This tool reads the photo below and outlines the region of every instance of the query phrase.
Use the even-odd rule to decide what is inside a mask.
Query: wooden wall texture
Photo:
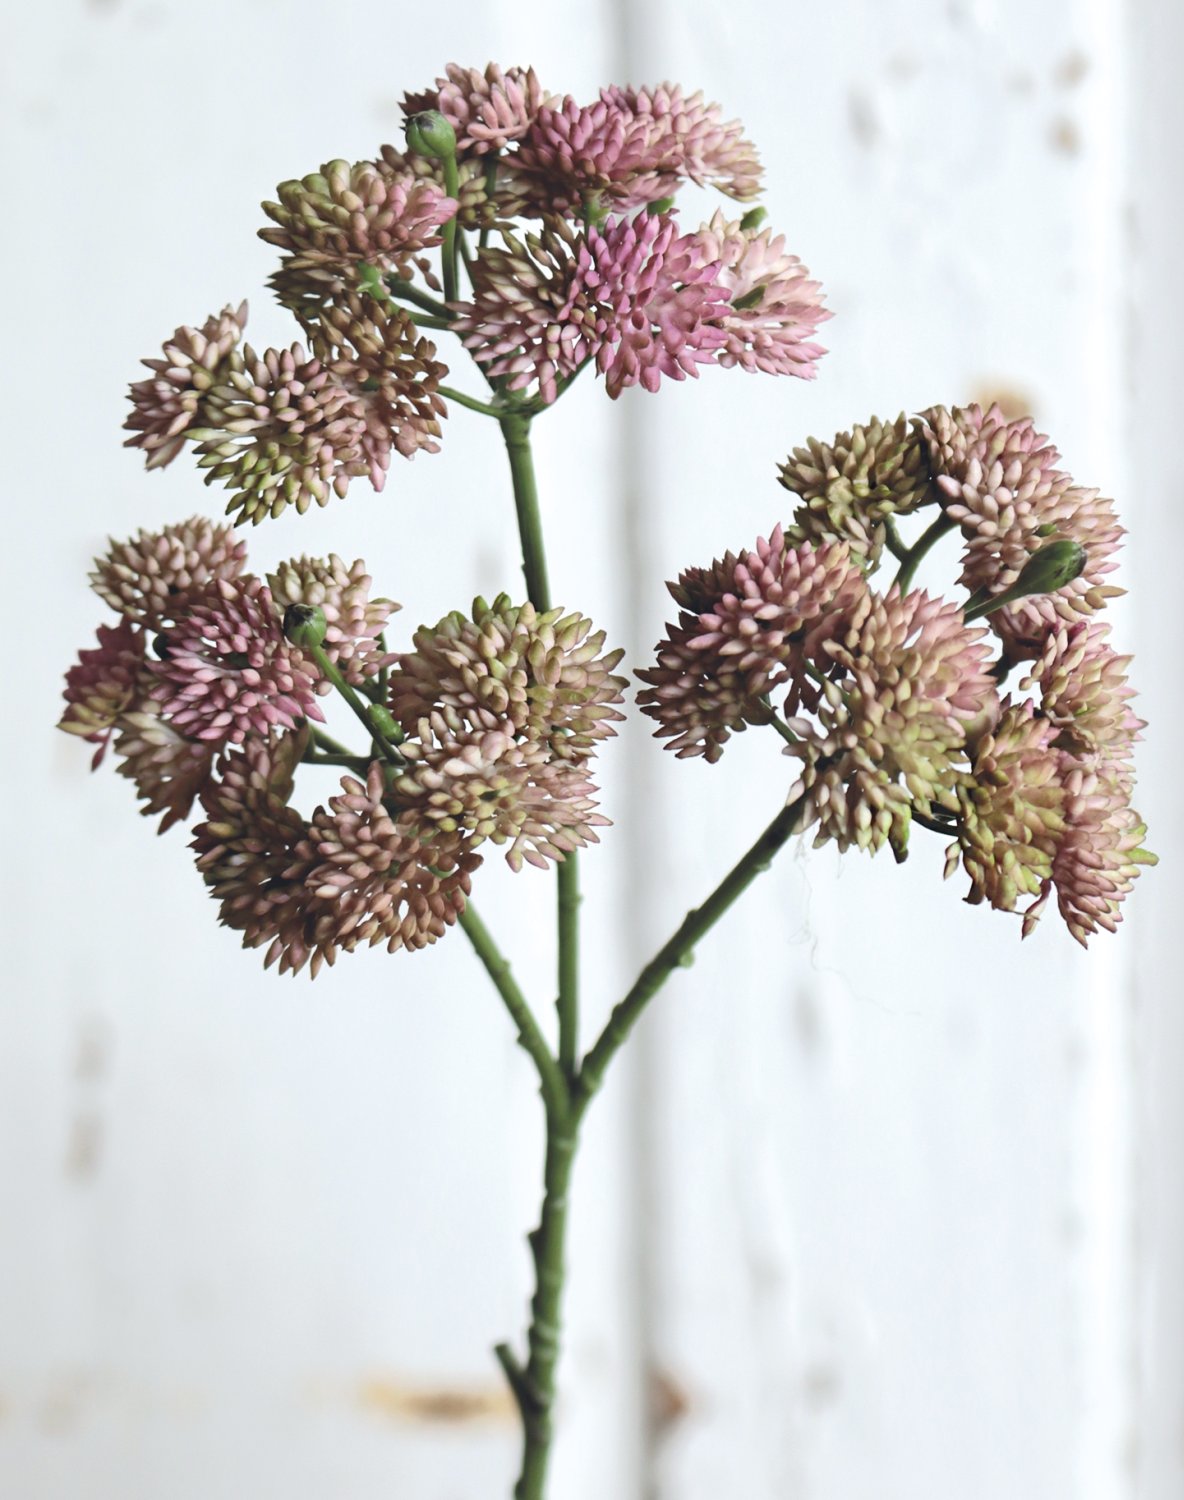
[[[643,658],[666,618],[663,578],[767,531],[785,511],[774,468],[792,445],[878,413],[1003,394],[1030,407],[1082,479],[1116,493],[1131,531],[1118,619],[1153,726],[1142,756],[1142,805],[1165,861],[1141,883],[1122,934],[1084,957],[1052,919],[1021,949],[1016,923],[963,905],[929,839],[904,867],[804,848],[789,852],[668,987],[595,1115],[579,1173],[555,1500],[1177,1500],[1184,1491],[1184,1029],[1173,974],[1178,966],[1181,480],[1175,449],[1181,342],[1179,7],[1139,0],[837,0],[826,6],[622,0],[540,10],[468,0],[441,7],[301,0],[57,0],[8,18],[3,58],[5,329],[6,848],[0,1058],[0,1493],[15,1500],[491,1499],[508,1493],[518,1437],[488,1349],[522,1326],[541,1134],[529,1070],[461,935],[414,959],[355,956],[313,984],[278,982],[219,929],[178,834],[157,841],[115,776],[87,777],[80,747],[51,732],[62,670],[97,618],[84,573],[104,538],[218,505],[184,463],[147,479],[118,442],[125,382],[173,324],[249,294],[256,343],[292,337],[263,289],[272,253],[252,236],[274,182],[398,137],[398,97],[450,61],[534,61],[548,86],[587,95],[608,78],[682,78],[744,118],[767,160],[770,215],[829,290],[829,353],[815,386],[724,373],[612,406],[589,381],[539,424],[539,459],[556,592]],[[673,762],[636,722],[601,761],[610,832],[586,868],[589,1030],[656,944],[764,825],[786,790],[789,765],[750,735],[716,767]],[[262,528],[249,539],[258,566],[301,551],[363,555],[410,627],[519,578],[497,434],[458,412],[443,453],[396,472],[386,492]],[[534,995],[551,984],[550,879],[492,862],[481,877],[481,903]]]

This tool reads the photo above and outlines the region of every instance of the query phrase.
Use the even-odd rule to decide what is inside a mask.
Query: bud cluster
[[[285,972],[311,971],[364,943],[413,950],[436,940],[462,913],[484,842],[502,847],[510,867],[548,864],[593,841],[607,821],[597,810],[589,770],[600,741],[615,734],[626,681],[613,673],[621,658],[583,616],[495,599],[416,631],[410,652],[388,652],[383,634],[397,604],[373,596],[364,562],[299,557],[261,578],[246,572],[245,550],[228,527],[196,519],[112,545],[92,574],[96,592],[120,614],[68,672],[61,728],[96,744],[96,768],[110,745],[148,815],[162,815],[162,833],[200,806],[206,817],[193,831],[198,867],[219,905],[220,920]],[[296,766],[318,760],[319,698],[334,686],[363,693],[374,743],[335,796],[306,819],[292,804]]]
[[[812,439],[788,458],[779,476],[798,501],[791,520],[753,550],[683,574],[669,589],[681,608],[642,679],[638,703],[678,755],[718,760],[730,735],[755,724],[775,724],[801,769],[789,792],[800,828],[815,827],[816,840],[875,851],[887,844],[903,860],[914,821],[952,837],[946,872],[963,865],[971,880],[970,900],[1010,911],[1027,898],[1022,932],[1029,933],[1053,894],[1069,930],[1083,944],[1098,928],[1113,929],[1140,865],[1155,861],[1141,846],[1146,827],[1131,806],[1133,746],[1144,726],[1130,709],[1125,658],[1114,653],[1096,613],[1116,591],[1108,582],[1120,533],[1110,501],[1076,485],[1030,420],[1008,421],[998,409],[934,407],[914,420],[870,421],[825,443]],[[931,544],[953,529],[963,534],[961,605],[909,588],[914,571]],[[1037,696],[1017,699],[1000,693],[1009,671],[1025,657],[1034,663],[1021,685]],[[927,514],[930,524],[908,548],[896,530],[899,518]],[[889,548],[900,561],[896,578],[884,593],[871,586]]]

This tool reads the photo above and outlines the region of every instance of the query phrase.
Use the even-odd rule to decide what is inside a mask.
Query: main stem
[[[544,1176],[544,1198],[539,1226],[529,1238],[536,1272],[525,1372],[517,1372],[508,1351],[498,1351],[518,1399],[523,1421],[524,1444],[522,1468],[515,1492],[516,1500],[543,1500],[552,1441],[556,1367],[559,1356],[569,1184],[577,1141],[576,1120],[571,1111],[569,1086],[575,1077],[578,1041],[579,902],[578,865],[574,851],[558,864],[558,995],[559,1047],[556,1061],[563,1085],[561,1102],[545,1089],[547,1143]],[[540,614],[552,608],[537,486],[530,440],[530,415],[509,410],[498,417],[509,460],[528,597]]]

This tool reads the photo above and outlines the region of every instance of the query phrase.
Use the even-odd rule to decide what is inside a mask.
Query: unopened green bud
[[[409,149],[416,154],[439,160],[456,156],[456,136],[455,129],[442,113],[436,110],[427,110],[412,116],[406,127],[406,139]]]
[[[403,732],[400,726],[386,707],[380,704],[371,704],[366,711],[371,727],[380,735],[393,743],[400,743],[403,738]]]
[[[758,205],[747,212],[741,219],[741,230],[751,233],[759,229],[768,217],[767,210],[762,206]]]
[[[322,646],[328,625],[322,608],[301,603],[292,603],[284,613],[283,630],[287,639],[297,647],[306,648]]]
[[[1086,550],[1076,541],[1061,539],[1048,544],[1031,556],[1023,568],[1014,586],[1016,596],[1052,593],[1066,585],[1083,573],[1088,560]]]
[[[674,195],[670,195],[651,202],[647,205],[646,210],[649,215],[656,215],[670,211],[673,208],[675,201]]]
[[[1063,539],[1048,543],[1029,558],[1013,585],[995,596],[985,597],[981,589],[967,601],[964,618],[968,622],[982,617],[1027,596],[1053,593],[1069,584],[1084,571],[1089,558],[1085,548],[1075,541]]]

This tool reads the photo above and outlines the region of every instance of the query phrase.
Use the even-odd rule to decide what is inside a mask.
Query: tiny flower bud
[[[1028,594],[1042,594],[1054,592],[1071,582],[1083,572],[1088,560],[1086,551],[1078,542],[1062,539],[1048,544],[1035,553],[1024,566],[1014,586],[1016,597]]]
[[[673,208],[675,201],[674,195],[669,195],[653,201],[647,204],[647,213],[651,215],[655,215],[667,212]]]
[[[293,603],[286,609],[283,620],[283,630],[286,637],[292,644],[302,648],[319,647],[324,642],[327,626],[325,612],[318,606],[312,606],[302,603]]]
[[[982,617],[1027,596],[1052,593],[1068,585],[1083,572],[1088,562],[1088,553],[1078,542],[1062,539],[1047,544],[1029,558],[1015,582],[1001,593],[986,597],[982,588],[968,600],[964,618],[969,622]]]
[[[403,740],[403,730],[386,707],[380,704],[371,704],[367,710],[367,715],[372,728],[383,737],[396,745]]]
[[[444,159],[456,155],[456,135],[454,127],[439,111],[429,110],[413,115],[406,125],[406,139],[409,149],[414,153],[434,159]]]
[[[747,212],[741,219],[741,230],[747,233],[752,233],[759,229],[768,217],[767,210],[762,206],[758,205]]]

